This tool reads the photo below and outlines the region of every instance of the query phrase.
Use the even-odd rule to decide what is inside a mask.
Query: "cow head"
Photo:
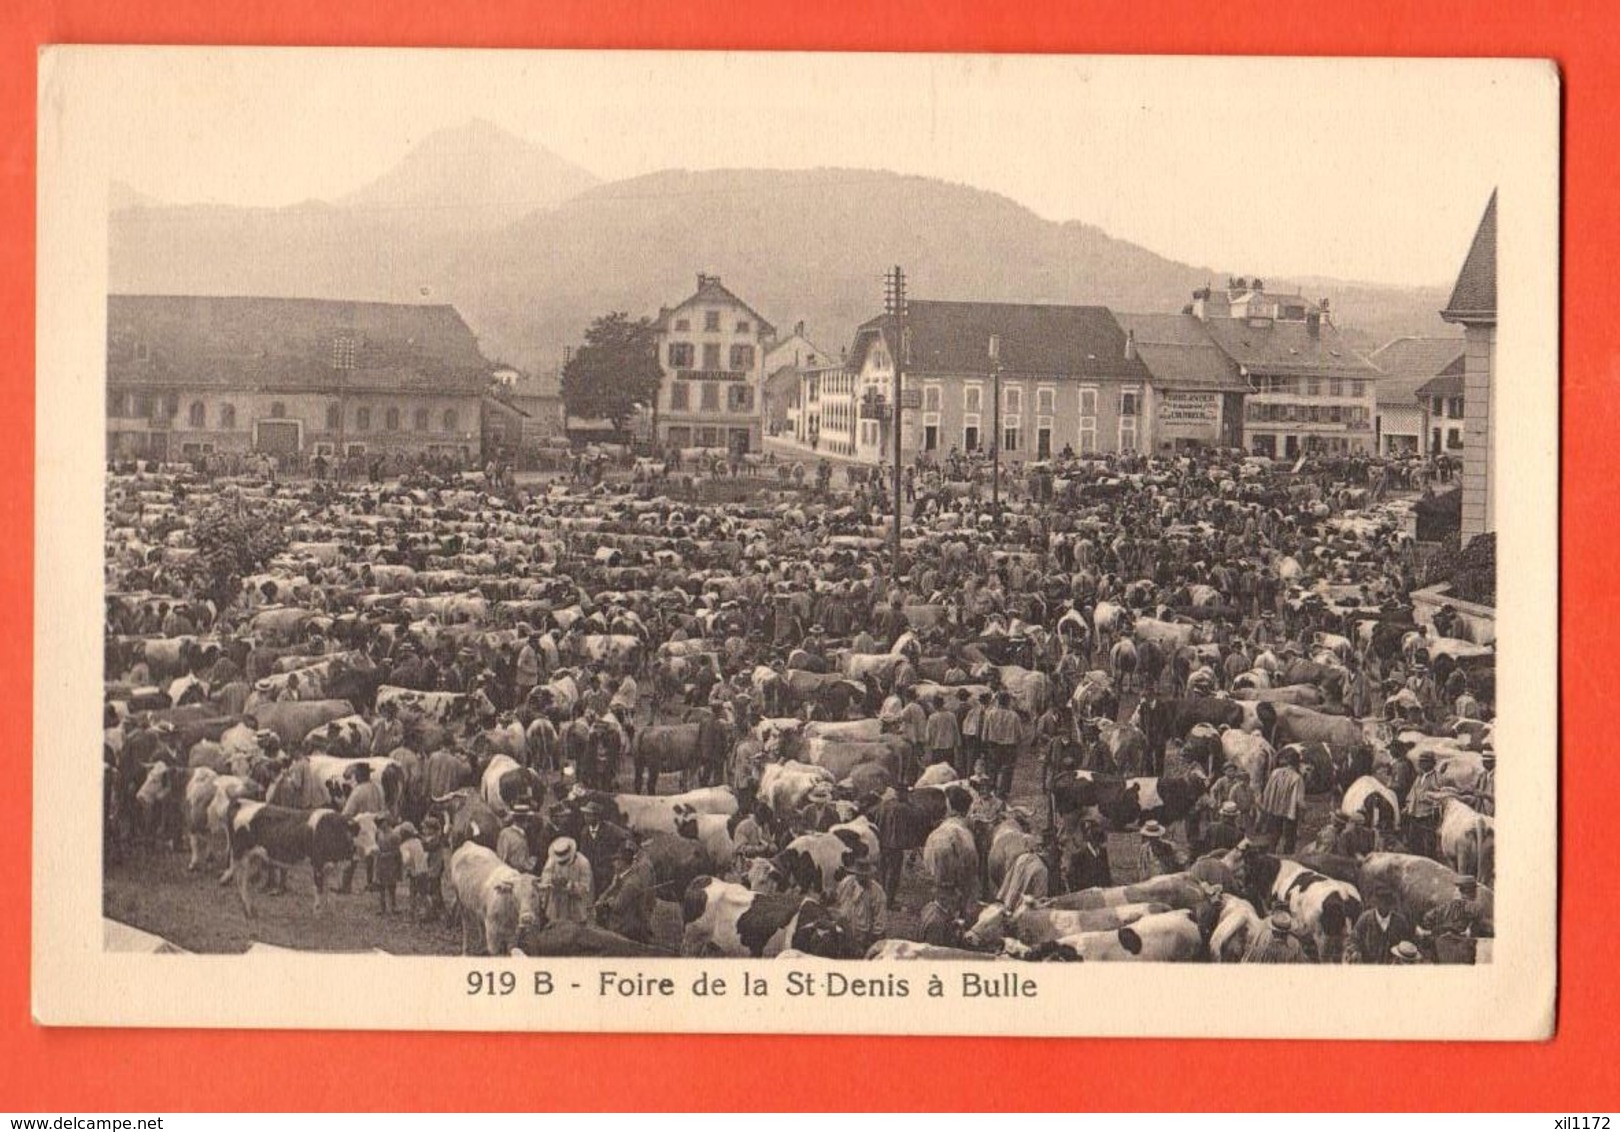
[[[363,814],[352,818],[345,819],[345,825],[353,846],[354,854],[358,857],[364,858],[374,855],[377,850],[377,827],[375,814]]]
[[[743,881],[750,891],[758,893],[783,893],[789,890],[792,882],[789,872],[774,860],[762,857],[751,859]]]
[[[968,948],[994,947],[1002,943],[1006,937],[1008,910],[1003,904],[995,903],[984,907],[974,924],[964,934],[964,943]]]
[[[850,940],[848,931],[843,923],[829,913],[817,902],[807,899],[800,907],[796,920],[796,927],[788,941],[789,946],[806,954],[826,958],[850,958]]]

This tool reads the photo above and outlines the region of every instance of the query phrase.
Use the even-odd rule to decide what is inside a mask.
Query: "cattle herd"
[[[1386,499],[1377,460],[1317,460],[1292,468],[1211,452],[1172,458],[1061,459],[1011,477],[1007,499],[991,503],[973,471],[913,470],[897,560],[880,492],[830,475],[769,479],[711,502],[640,467],[584,485],[555,478],[486,484],[475,478],[360,484],[211,477],[184,466],[121,467],[107,477],[104,852],[107,879],[136,890],[184,861],[188,898],[252,928],[269,907],[297,917],[310,947],[334,921],[360,922],[381,947],[406,934],[446,953],[1085,961],[1482,962],[1490,956],[1494,839],[1494,646],[1448,607],[1415,621],[1422,551],[1410,535],[1411,494]],[[222,591],[197,564],[205,526],[220,514],[250,517],[276,532],[270,552]],[[188,942],[181,927],[148,915],[138,926]]]

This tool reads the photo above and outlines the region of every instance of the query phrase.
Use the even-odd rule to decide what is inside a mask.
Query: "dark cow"
[[[1255,707],[1261,726],[1261,733],[1278,749],[1291,744],[1320,742],[1334,752],[1350,752],[1366,742],[1361,725],[1356,719],[1283,703],[1259,702]]]
[[[1150,754],[1157,765],[1162,765],[1166,744],[1170,739],[1183,740],[1195,725],[1208,724],[1217,727],[1242,727],[1244,720],[1244,711],[1238,704],[1230,700],[1207,697],[1190,697],[1159,700],[1149,697],[1140,702],[1134,719],[1146,737]]]
[[[651,945],[640,943],[606,929],[592,925],[567,922],[549,924],[531,936],[527,952],[534,956],[664,958],[671,957],[674,953]]]
[[[789,949],[826,958],[852,957],[847,930],[834,914],[812,897],[756,893],[744,887],[707,876],[695,879],[684,893],[681,903],[684,925],[682,956],[717,955],[746,958],[769,958]]]
[[[494,850],[502,825],[494,811],[473,788],[465,788],[445,796],[431,798],[427,814],[441,817],[447,832],[449,848],[453,850],[469,840]]]
[[[1341,960],[1344,938],[1363,910],[1361,895],[1353,882],[1335,878],[1299,862],[1257,851],[1251,846],[1245,846],[1238,872],[1247,896],[1256,909],[1281,904],[1289,910],[1300,932],[1313,947],[1317,961],[1334,962]]]
[[[314,909],[317,914],[322,910],[326,869],[329,865],[351,861],[355,854],[355,838],[362,833],[362,823],[329,810],[296,810],[259,802],[238,800],[230,805],[225,818],[231,863],[221,882],[228,882],[234,874],[245,915],[251,919],[256,915],[248,892],[252,861],[284,868],[307,860],[311,865],[315,891]]]
[[[1096,810],[1101,813],[1111,828],[1121,831],[1136,828],[1148,820],[1155,820],[1167,826],[1192,814],[1208,789],[1208,780],[1197,767],[1192,767],[1186,776],[1118,778],[1100,776],[1086,771],[1075,772],[1074,779],[1055,783],[1053,794],[1059,813]]]
[[[633,793],[656,794],[659,776],[673,772],[681,774],[682,789],[690,787],[689,774],[695,771],[699,785],[707,786],[722,780],[728,749],[728,738],[725,726],[708,711],[705,718],[693,722],[648,726],[637,734],[632,745],[632,755],[634,766]]]

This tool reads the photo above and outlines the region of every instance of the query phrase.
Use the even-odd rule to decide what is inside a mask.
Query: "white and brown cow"
[[[355,857],[357,837],[363,836],[361,821],[347,820],[331,809],[299,810],[239,799],[228,807],[225,821],[232,862],[220,882],[225,884],[235,877],[243,910],[249,919],[256,915],[249,893],[253,862],[283,868],[307,861],[311,867],[315,891],[314,911],[321,912],[325,887],[325,872],[329,865],[349,861]]]
[[[469,840],[456,849],[450,863],[450,878],[462,924],[462,955],[469,955],[474,934],[480,933],[485,954],[493,956],[507,955],[539,923],[540,899],[538,878],[510,867],[493,851]]]
[[[744,958],[774,958],[787,949],[826,958],[848,957],[848,932],[832,913],[815,899],[798,895],[756,893],[743,886],[710,877],[698,877],[687,887],[681,903],[684,928],[681,952],[683,956],[717,955]]]

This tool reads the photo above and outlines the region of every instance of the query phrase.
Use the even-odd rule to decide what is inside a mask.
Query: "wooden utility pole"
[[[998,528],[1001,514],[999,485],[1000,481],[1001,407],[1001,384],[1002,364],[1000,356],[1001,336],[992,334],[989,338],[988,353],[993,367],[993,428],[991,445],[992,463],[992,498],[993,512]]]
[[[903,497],[901,449],[902,439],[902,371],[908,346],[906,282],[902,268],[897,265],[886,276],[885,306],[895,329],[893,343],[893,390],[891,404],[893,419],[892,439],[893,451],[893,517],[891,571],[892,580],[897,584],[901,573],[901,538]]]

